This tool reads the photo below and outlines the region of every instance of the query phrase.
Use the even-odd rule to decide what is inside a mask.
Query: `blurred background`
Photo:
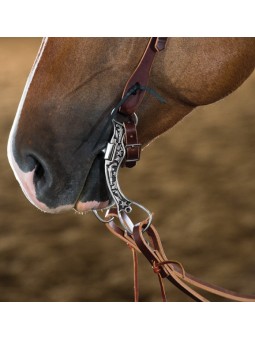
[[[188,272],[211,282],[242,293],[255,293],[255,176],[255,72],[237,91],[221,101],[195,110],[175,127],[143,151],[142,160],[132,171],[122,170],[121,184],[125,194],[155,212],[154,223],[158,228],[168,257],[182,262]],[[41,39],[29,38],[0,38],[0,301],[133,301],[132,261],[129,249],[107,231],[105,227],[90,214],[82,216],[71,212],[60,215],[48,215],[39,211],[29,203],[21,191],[7,161],[6,150],[8,136],[26,80],[40,45]],[[147,261],[140,256],[140,301],[160,301],[158,282]],[[167,282],[166,282],[169,301],[191,301]],[[129,172],[128,179],[133,185],[128,184],[125,171]],[[217,302],[222,299],[213,297]]]

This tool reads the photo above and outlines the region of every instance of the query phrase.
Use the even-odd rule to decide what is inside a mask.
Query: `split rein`
[[[105,173],[107,186],[114,203],[112,207],[108,209],[104,218],[100,217],[99,213],[95,210],[94,213],[99,220],[104,223],[110,232],[125,243],[131,250],[133,259],[134,277],[134,300],[139,301],[138,280],[138,253],[142,253],[148,260],[154,272],[158,277],[163,302],[167,300],[163,279],[167,279],[180,290],[195,301],[205,302],[210,301],[190,286],[192,286],[212,294],[234,301],[255,301],[255,296],[240,294],[206,282],[199,279],[186,272],[182,264],[177,261],[168,259],[163,248],[159,235],[156,229],[152,224],[152,213],[142,205],[127,198],[121,191],[118,180],[118,171],[121,166],[133,167],[140,158],[141,148],[141,144],[139,144],[136,127],[138,123],[138,119],[135,112],[141,103],[146,92],[148,92],[162,102],[165,102],[156,92],[147,87],[151,68],[155,55],[164,49],[168,38],[151,38],[137,67],[126,84],[120,103],[112,110],[113,135],[104,152],[105,166]],[[147,214],[147,218],[143,222],[134,223],[128,215],[132,212],[133,205],[139,208]],[[117,119],[120,115],[123,119]],[[119,224],[114,223],[118,220]]]
[[[161,242],[160,237],[156,229],[151,223],[148,228],[148,220],[143,221],[136,225],[133,230],[133,234],[129,234],[125,231],[113,221],[106,222],[106,226],[110,232],[125,243],[131,250],[133,258],[134,276],[134,301],[138,302],[139,298],[138,281],[138,253],[142,253],[150,263],[154,273],[157,274],[161,291],[162,301],[166,303],[167,299],[163,279],[167,279],[185,294],[197,302],[208,302],[209,300],[197,291],[190,287],[190,285],[207,292],[233,301],[248,302],[255,301],[255,296],[250,295],[240,294],[204,281],[186,272],[183,266],[180,262],[173,260],[169,260],[166,255]],[[115,208],[109,210],[108,217],[117,217],[117,213]]]

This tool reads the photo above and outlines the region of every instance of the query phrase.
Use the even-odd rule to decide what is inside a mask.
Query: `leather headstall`
[[[128,91],[136,85],[138,85],[138,89],[131,95],[125,101],[121,106],[118,113],[128,116],[128,121],[124,122],[125,130],[125,134],[124,141],[126,150],[126,154],[125,159],[122,165],[130,168],[136,165],[136,163],[140,158],[141,149],[141,145],[138,140],[138,136],[137,134],[135,113],[144,98],[145,92],[144,90],[149,82],[150,72],[154,59],[157,53],[164,50],[167,40],[167,38],[156,38],[151,38],[139,63],[135,70],[129,79],[126,84],[122,95],[122,99],[127,95]]]

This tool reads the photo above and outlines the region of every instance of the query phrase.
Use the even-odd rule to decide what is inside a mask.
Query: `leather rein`
[[[137,127],[138,119],[135,113],[142,101],[147,90],[151,68],[156,55],[165,49],[167,38],[156,38],[154,37],[150,39],[137,67],[127,82],[122,95],[121,102],[112,110],[113,133],[112,137],[105,150],[105,172],[108,189],[114,202],[113,206],[107,210],[105,218],[100,218],[98,211],[93,211],[100,221],[105,223],[109,231],[124,242],[131,250],[133,256],[134,274],[134,300],[139,301],[138,282],[138,253],[142,253],[148,260],[154,272],[158,277],[163,301],[167,301],[163,280],[166,278],[174,285],[194,300],[204,302],[209,301],[208,299],[195,290],[192,286],[215,295],[234,301],[255,301],[255,296],[251,295],[240,294],[206,282],[197,278],[186,272],[182,264],[177,261],[168,259],[163,248],[159,235],[156,229],[152,224],[152,214],[142,205],[127,198],[121,191],[118,180],[118,174],[119,168],[125,166],[130,168],[136,165],[136,162],[140,159],[141,145],[138,140]],[[136,206],[141,209],[147,214],[147,218],[143,222],[133,223],[129,215],[132,211],[132,206]],[[123,117],[121,121],[115,118],[116,114]],[[119,224],[115,224],[115,220],[119,220]]]

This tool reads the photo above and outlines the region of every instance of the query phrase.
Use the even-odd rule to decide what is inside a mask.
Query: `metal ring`
[[[132,226],[132,228],[126,224],[123,217],[124,215],[125,216],[129,219],[131,223],[133,221],[128,217],[127,213],[122,212],[118,210],[117,211],[117,212],[120,223],[124,229],[125,230],[130,234],[133,234],[133,228],[138,226],[141,223],[137,223]],[[148,221],[146,227],[142,229],[143,234],[150,226],[151,225],[153,216],[151,212],[146,208],[142,205],[136,202],[132,201],[131,203],[141,209],[148,215],[147,219]],[[123,213],[123,216],[122,215]]]
[[[146,232],[150,226],[152,222],[152,214],[148,217],[150,217],[148,222],[145,228],[142,229],[142,233]]]
[[[135,119],[134,124],[135,122],[136,127],[138,123],[138,117],[136,113],[134,112],[133,114]]]
[[[100,216],[97,210],[93,209],[92,210],[94,214],[100,222],[104,223],[108,223],[112,221],[113,221],[114,217],[113,217],[108,220],[106,220],[101,217]]]

